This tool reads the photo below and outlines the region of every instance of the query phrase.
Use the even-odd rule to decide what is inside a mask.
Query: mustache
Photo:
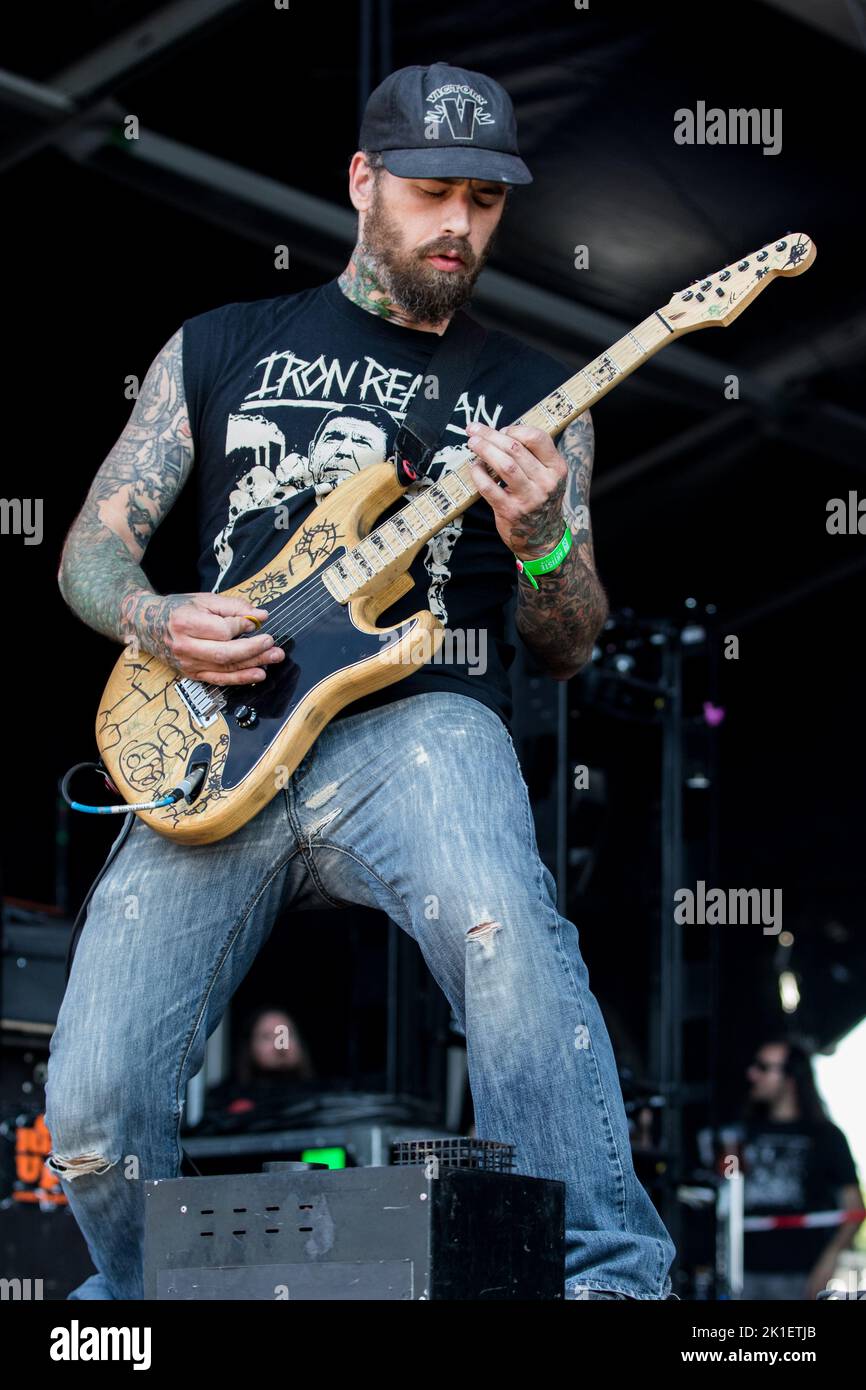
[[[476,259],[470,247],[463,244],[451,244],[446,245],[436,244],[423,248],[419,253],[419,258],[425,258],[429,256],[454,256],[459,257],[466,268],[472,268]]]

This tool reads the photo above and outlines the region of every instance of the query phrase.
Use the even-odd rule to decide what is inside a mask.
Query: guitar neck
[[[438,482],[420,491],[418,496],[404,504],[391,518],[375,527],[364,540],[326,568],[328,587],[342,601],[359,592],[370,580],[437,533],[478,499],[468,460],[452,471],[443,474]],[[555,438],[563,429],[678,334],[659,311],[648,318],[512,423],[537,427]]]
[[[538,427],[554,437],[663,346],[677,335],[673,326],[657,311],[579,371],[515,422]]]

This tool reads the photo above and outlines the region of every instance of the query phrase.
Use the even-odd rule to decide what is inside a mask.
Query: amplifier
[[[4,1029],[34,1033],[49,1037],[53,1031],[66,986],[66,959],[73,923],[63,917],[5,900],[0,964],[0,1025]]]
[[[487,1300],[562,1300],[564,1293],[564,1183],[512,1173],[440,1166],[436,1177],[423,1165],[342,1169],[273,1163],[261,1174],[209,1176],[145,1181],[144,1298],[171,1301],[206,1300],[334,1301]]]

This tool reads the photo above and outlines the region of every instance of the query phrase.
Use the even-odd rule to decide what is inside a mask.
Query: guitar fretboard
[[[479,498],[467,460],[432,484],[423,488],[394,515],[374,528],[362,541],[324,569],[321,576],[332,595],[342,602],[350,599],[372,580],[440,530]],[[553,438],[674,336],[674,330],[660,310],[643,322],[512,423],[529,425],[544,430]]]

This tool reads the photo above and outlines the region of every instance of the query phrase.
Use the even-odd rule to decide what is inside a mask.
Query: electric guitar
[[[383,524],[376,519],[404,493],[392,460],[368,466],[343,481],[316,506],[276,557],[253,577],[226,591],[269,613],[263,627],[285,651],[285,660],[268,669],[264,682],[243,686],[217,686],[184,677],[161,660],[127,643],[108,680],[97,715],[96,741],[112,782],[135,812],[156,832],[189,844],[211,843],[230,835],[263,808],[286,782],[328,721],[352,701],[406,677],[434,656],[446,634],[442,623],[427,608],[390,627],[377,627],[378,616],[414,585],[406,571],[424,543],[478,499],[467,462],[425,487]],[[777,275],[798,276],[812,264],[817,251],[807,235],[792,233],[680,292],[515,422],[539,427],[554,437],[662,347],[689,332],[711,325],[728,326]]]

